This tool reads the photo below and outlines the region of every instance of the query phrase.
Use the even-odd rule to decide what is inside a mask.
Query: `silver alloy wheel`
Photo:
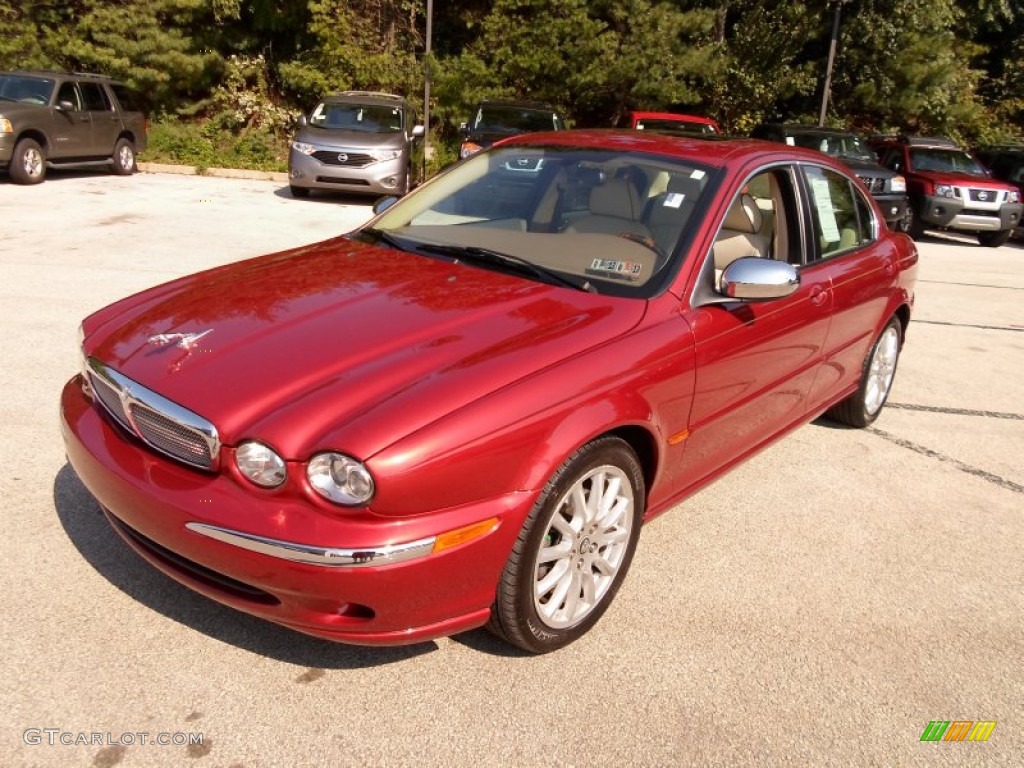
[[[118,161],[122,169],[126,171],[131,170],[134,165],[134,153],[130,145],[125,143],[120,146],[118,153]]]
[[[23,167],[26,175],[31,178],[37,178],[42,172],[44,162],[42,154],[40,150],[33,147],[28,147],[23,154],[22,161]]]
[[[556,506],[537,555],[533,594],[534,606],[540,619],[551,628],[566,629],[582,622],[602,600],[627,556],[634,517],[633,487],[626,473],[617,466],[604,465],[595,468],[584,475],[565,493]]]
[[[864,395],[864,407],[867,415],[874,415],[883,405],[891,387],[895,372],[899,349],[899,329],[894,325],[889,325],[885,330],[877,343],[869,365]]]

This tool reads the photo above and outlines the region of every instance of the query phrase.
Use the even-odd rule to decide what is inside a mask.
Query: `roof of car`
[[[564,131],[548,131],[523,134],[501,141],[502,145],[513,143],[517,145],[560,146],[613,150],[627,152],[646,152],[670,157],[674,156],[713,166],[722,167],[761,156],[767,158],[781,154],[839,168],[845,167],[828,155],[817,151],[780,143],[742,137],[732,138],[724,137],[710,141],[705,137],[616,129],[577,129]]]
[[[818,135],[843,136],[860,136],[855,132],[850,130],[832,127],[807,124],[765,123],[761,127],[766,127],[777,128],[790,133],[800,133]]]
[[[11,70],[9,71],[0,72],[3,75],[13,75],[46,78],[61,77],[73,77],[77,78],[101,80],[111,82],[118,82],[106,74],[53,70]]]
[[[323,97],[323,101],[338,103],[378,104],[397,105],[405,104],[407,100],[403,97],[394,93],[356,90],[348,90],[329,94]]]
[[[499,99],[484,99],[479,102],[478,108],[487,107],[498,107],[520,109],[525,109],[549,112],[556,112],[555,108],[544,102],[525,100]]]

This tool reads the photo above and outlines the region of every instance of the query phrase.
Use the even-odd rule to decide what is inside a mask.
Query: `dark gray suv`
[[[393,94],[359,91],[346,91],[323,98],[308,115],[300,118],[298,130],[291,144],[289,159],[289,183],[293,197],[307,197],[313,189],[380,195],[403,195],[411,189],[414,175],[413,144],[424,135],[424,127],[416,122],[414,111],[406,99]]]
[[[751,132],[751,137],[764,139],[817,150],[835,157],[849,167],[867,188],[878,204],[889,227],[904,232],[908,225],[908,203],[906,179],[903,175],[882,166],[875,154],[865,140],[856,134],[849,131],[809,125],[794,124],[762,123]]]
[[[136,169],[136,153],[146,148],[147,126],[145,115],[136,108],[125,85],[100,75],[45,71],[0,72],[0,169],[6,170],[12,180],[23,185],[43,182],[48,167],[69,166],[105,166],[122,175],[132,174]]]

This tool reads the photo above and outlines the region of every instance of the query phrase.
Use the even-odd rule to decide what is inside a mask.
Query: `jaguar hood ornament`
[[[193,349],[198,341],[213,331],[212,328],[201,332],[183,333],[163,333],[152,336],[147,339],[147,344],[153,344],[163,347],[173,344],[182,349],[189,350]]]

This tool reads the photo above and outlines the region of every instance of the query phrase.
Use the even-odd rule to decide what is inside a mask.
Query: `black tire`
[[[39,143],[33,139],[23,138],[15,145],[9,165],[9,175],[15,183],[27,185],[41,183],[46,177],[46,156],[45,152]]]
[[[115,145],[111,161],[113,172],[117,175],[127,176],[137,172],[136,152],[134,144],[129,140],[125,138],[119,138]]]
[[[405,174],[404,180],[398,191],[398,196],[404,196],[410,192],[413,186],[412,177],[412,172],[410,168],[407,168]]]
[[[872,424],[881,412],[887,400],[895,374],[903,339],[903,327],[898,317],[893,316],[886,324],[872,346],[863,364],[860,383],[857,391],[828,410],[825,415],[834,420],[855,427],[862,428]]]
[[[645,484],[641,465],[629,445],[617,437],[603,437],[584,446],[567,458],[547,483],[521,529],[500,579],[488,629],[507,641],[531,653],[545,653],[561,648],[585,634],[603,615],[623,581],[636,549],[645,507]],[[610,503],[616,514],[596,515],[597,497],[591,495],[599,483],[603,494],[615,494]],[[578,500],[595,502],[579,508]]]
[[[1009,240],[1012,233],[1012,229],[989,232],[980,232],[976,234],[980,245],[993,248],[999,247],[1005,244]]]
[[[921,218],[916,208],[915,204],[911,203],[908,207],[907,213],[904,219],[903,231],[907,233],[914,241],[918,240],[924,235],[925,229],[924,223]]]
[[[293,198],[300,199],[304,199],[309,198],[310,194],[310,189],[291,185],[290,188],[290,192]]]

